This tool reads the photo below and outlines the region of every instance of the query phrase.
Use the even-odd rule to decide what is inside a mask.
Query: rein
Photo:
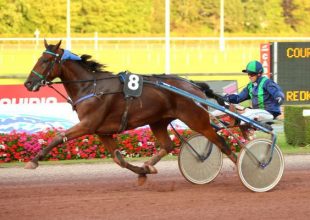
[[[96,89],[97,81],[107,80],[115,78],[118,78],[118,76],[112,76],[110,77],[109,77],[97,79],[96,78],[88,80],[76,80],[62,81],[54,82],[50,81],[46,82],[43,86],[47,85],[47,86],[51,88],[55,91],[69,103],[72,105],[73,109],[75,109],[76,105],[85,100],[93,97],[97,96]],[[82,83],[85,82],[93,82],[93,85],[94,89],[93,93],[88,94],[84,96],[83,96],[74,102],[70,99],[66,97],[54,87],[53,88],[53,84],[61,84],[78,83]],[[103,95],[105,93],[99,93],[99,95]],[[108,94],[110,94],[109,92]],[[112,92],[111,94],[113,94]]]
[[[114,78],[118,78],[118,76],[112,76],[110,77],[109,77],[97,79],[81,80],[69,80],[65,81],[51,82],[50,80],[49,84],[60,84],[79,83],[88,82],[97,81],[106,80]]]

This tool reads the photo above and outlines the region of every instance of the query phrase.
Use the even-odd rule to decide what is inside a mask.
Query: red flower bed
[[[226,142],[227,145],[230,146],[231,150],[234,152],[240,152],[240,147],[239,142],[243,144],[246,144],[247,141],[243,136],[239,128],[230,128],[230,132],[226,129],[222,129],[217,132],[219,135],[223,137]]]
[[[224,129],[224,128],[217,131],[217,134],[223,137],[227,145],[230,146],[231,150],[234,152],[240,152],[241,146],[240,147],[239,142],[242,144],[246,144],[247,142],[247,141],[243,136],[241,131],[240,128],[236,127],[232,127],[234,128]],[[221,121],[225,122],[228,124],[230,123],[232,119],[231,116],[227,115],[224,115],[220,117]],[[251,131],[249,130],[246,132],[250,134]],[[216,125],[217,123],[217,121],[213,121],[215,122]]]
[[[8,134],[0,134],[0,162],[22,161],[26,162],[32,159],[40,150],[48,145],[57,134],[63,130],[59,129],[47,129],[47,130],[33,134],[12,132]],[[86,135],[79,138],[60,145],[49,153],[45,159],[48,160],[57,160],[80,159],[102,158],[111,157],[111,156],[100,140],[96,135]],[[154,154],[159,148],[158,144],[156,143],[155,138],[149,128],[140,128],[142,129],[130,130],[118,135],[113,135],[118,144],[120,150],[121,150],[125,157],[135,157],[150,156]],[[170,130],[170,135],[173,141],[175,148],[170,154],[177,155],[179,151],[180,141]],[[190,130],[178,129],[178,132],[185,137],[189,136],[193,132]]]

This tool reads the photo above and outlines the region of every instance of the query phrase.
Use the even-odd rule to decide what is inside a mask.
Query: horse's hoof
[[[138,177],[138,186],[140,186],[144,185],[147,179],[147,178],[146,174],[139,174]]]
[[[157,174],[158,173],[157,169],[153,166],[148,164],[144,164],[144,168],[145,168],[148,174]]]
[[[36,169],[38,167],[38,163],[37,163],[30,161],[25,165],[25,167],[23,168],[28,169]]]

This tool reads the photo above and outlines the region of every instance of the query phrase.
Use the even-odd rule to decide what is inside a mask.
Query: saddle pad
[[[129,97],[137,97],[141,96],[143,87],[143,77],[139,75],[128,73],[130,72],[124,72],[120,73],[120,78],[124,83],[123,91],[126,98]]]

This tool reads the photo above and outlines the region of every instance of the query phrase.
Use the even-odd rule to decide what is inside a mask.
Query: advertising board
[[[310,42],[278,42],[276,48],[275,46],[277,57],[273,60],[277,60],[276,67],[277,75],[277,81],[283,90],[286,99],[285,104],[310,104]]]
[[[29,132],[31,133],[44,130],[44,129],[53,127],[66,129],[72,126],[78,122],[77,114],[72,109],[71,105],[61,96],[50,88],[46,87],[41,88],[39,92],[30,92],[22,85],[0,85],[0,133],[8,133],[13,131],[20,132]],[[62,85],[57,85],[54,87],[63,94],[67,94],[66,93]]]

